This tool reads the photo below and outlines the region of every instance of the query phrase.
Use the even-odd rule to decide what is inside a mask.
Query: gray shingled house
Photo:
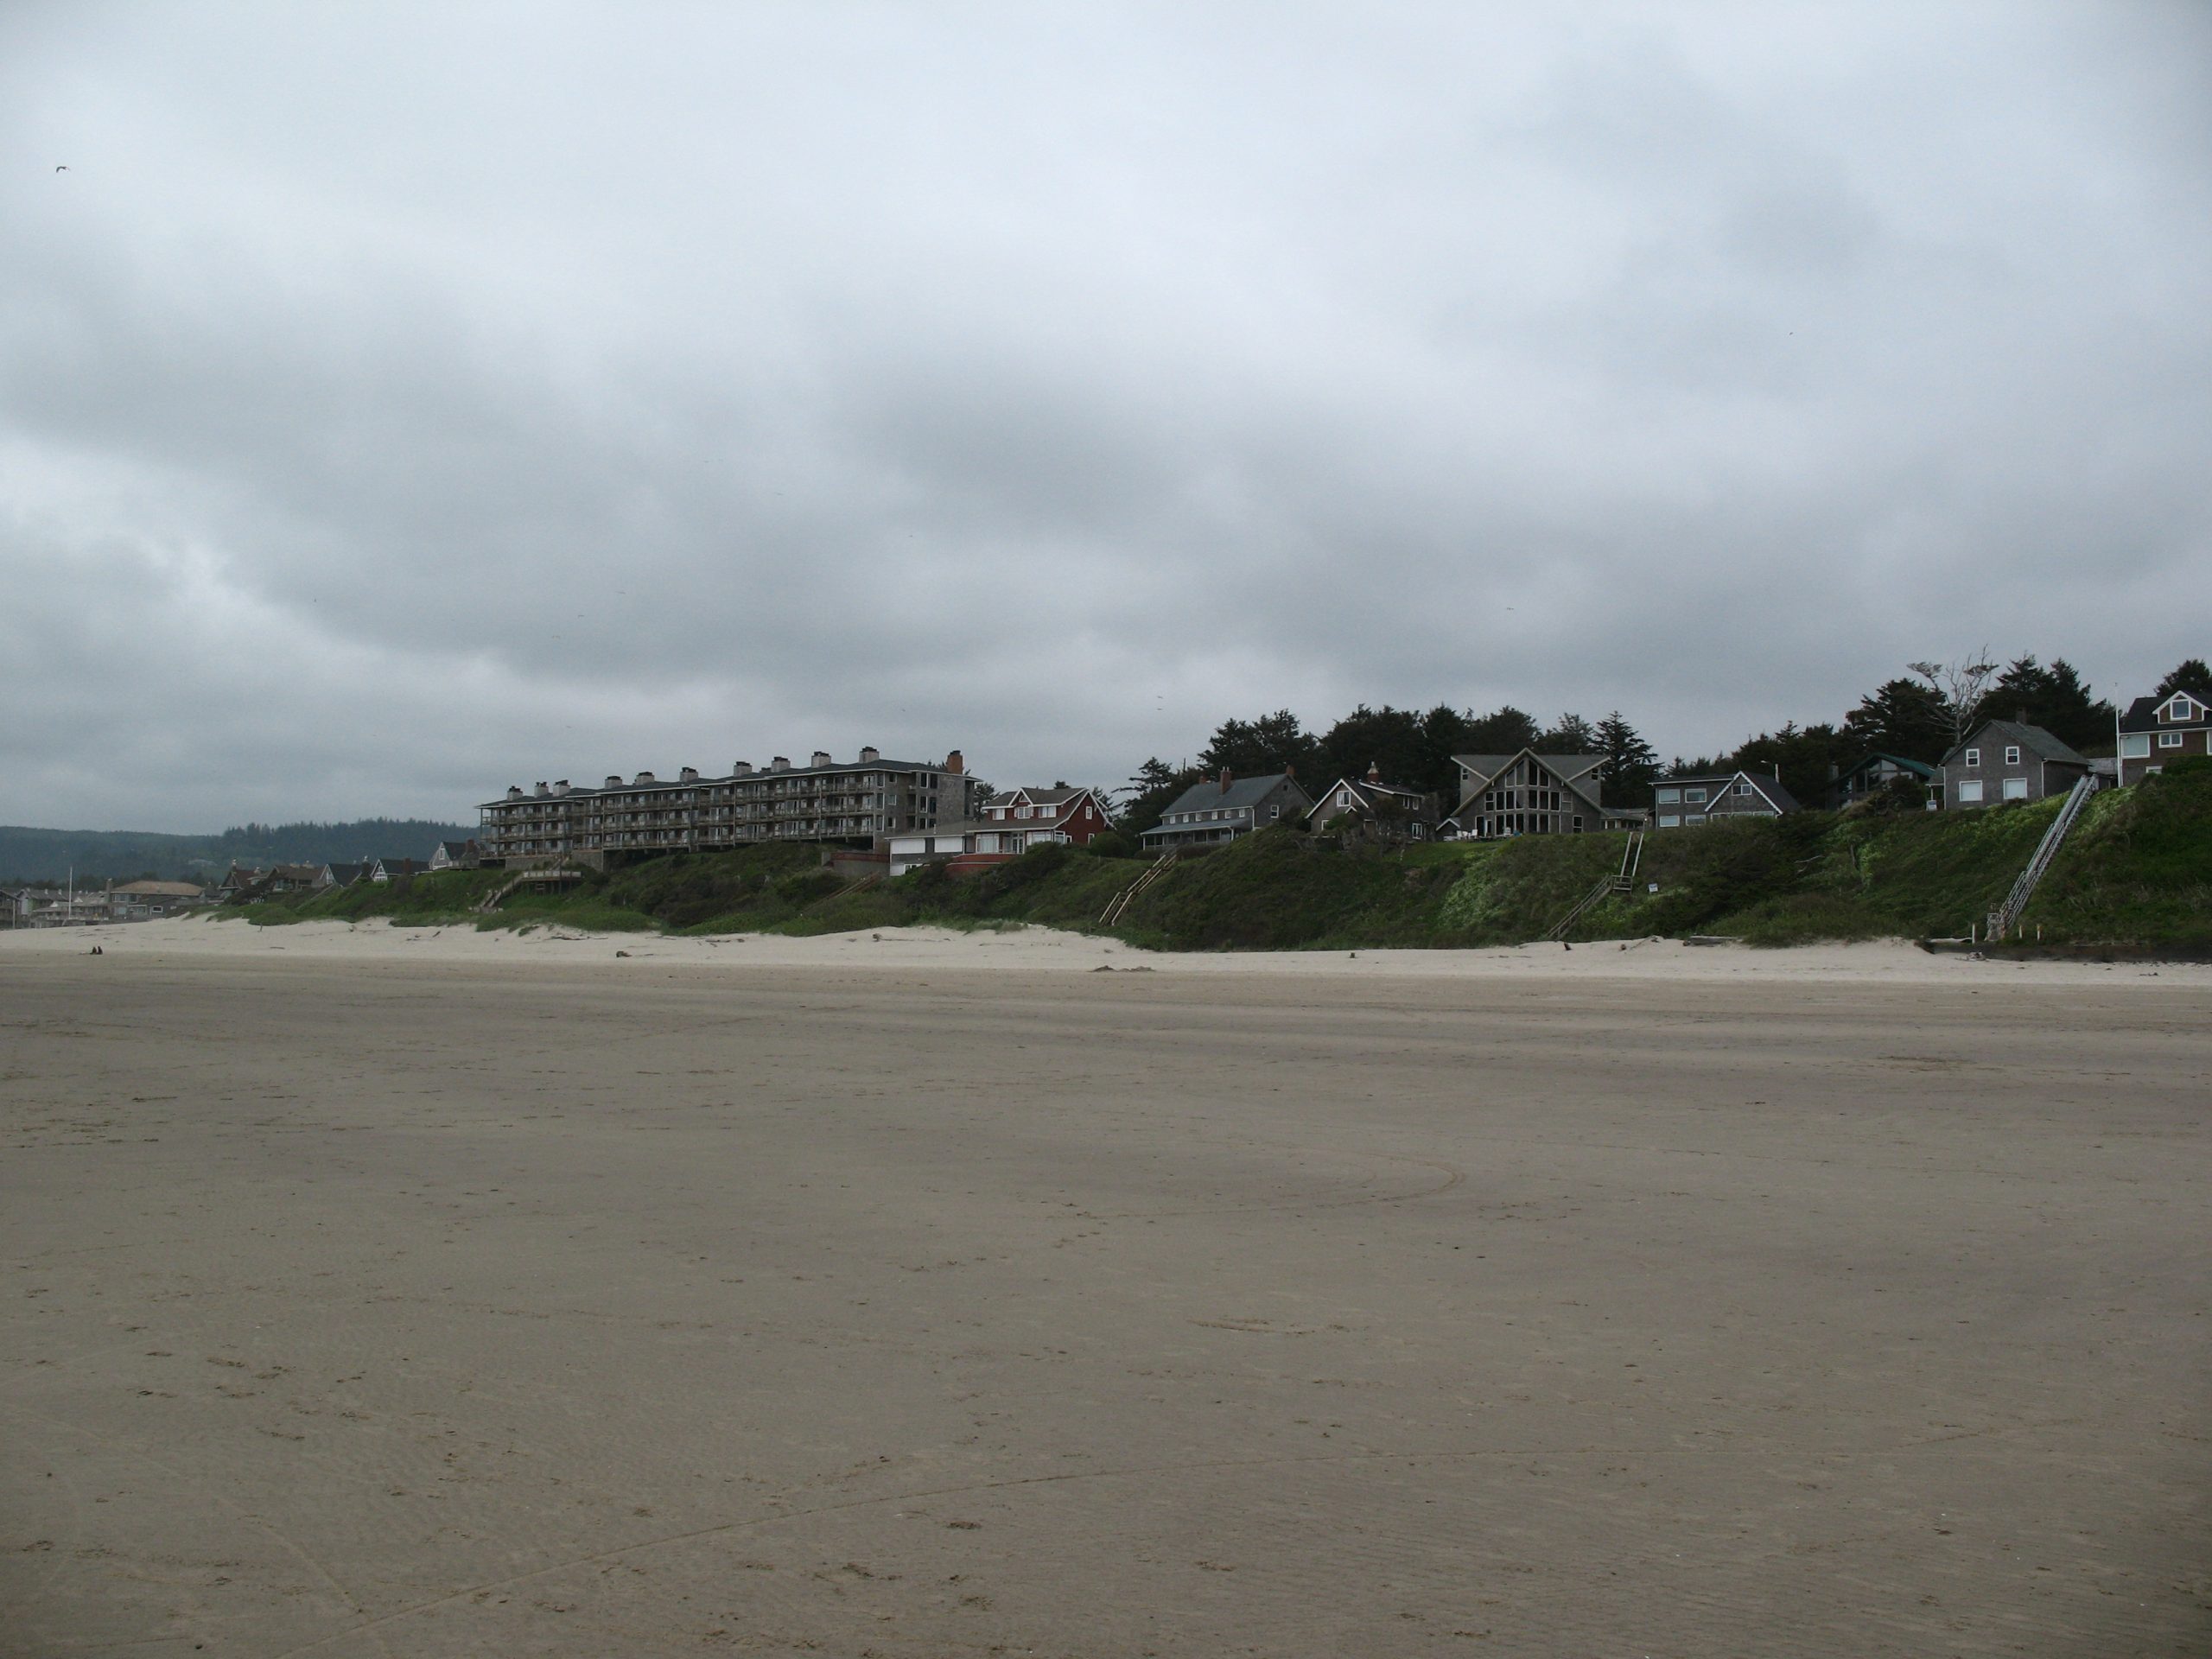
[[[1946,809],[1968,809],[2010,802],[2031,801],[2066,793],[2090,768],[2090,762],[2047,730],[2017,721],[1991,719],[1946,754],[1940,767]]]
[[[1777,817],[1802,809],[1777,777],[1738,770],[1732,772],[1700,777],[1665,778],[1655,785],[1655,826],[1659,829],[1694,826],[1719,818],[1745,817]]]
[[[1160,852],[1224,842],[1258,829],[1285,823],[1300,824],[1314,803],[1288,772],[1236,779],[1225,769],[1217,778],[1192,785],[1168,807],[1157,825],[1143,832],[1140,839],[1147,849]]]

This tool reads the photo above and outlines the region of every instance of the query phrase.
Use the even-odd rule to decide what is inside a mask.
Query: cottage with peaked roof
[[[1831,807],[1840,810],[1888,790],[1901,780],[1908,780],[1926,791],[1935,786],[1937,778],[1936,766],[1895,754],[1876,752],[1864,757],[1829,783],[1827,798]]]
[[[428,868],[434,872],[452,869],[473,869],[480,867],[486,857],[485,849],[474,837],[463,840],[439,842],[429,862]]]
[[[1372,763],[1363,778],[1343,778],[1320,792],[1306,818],[1307,828],[1319,830],[1344,821],[1370,838],[1395,841],[1433,839],[1441,816],[1437,796],[1382,780],[1378,765]]]
[[[1461,774],[1461,800],[1449,820],[1468,838],[1487,840],[1536,833],[1587,833],[1605,829],[1640,825],[1645,818],[1641,809],[1608,809],[1600,804],[1599,770],[1607,758],[1602,754],[1542,754],[1526,747],[1513,755],[1454,755]]]
[[[328,863],[322,866],[319,883],[320,887],[343,889],[367,878],[372,866],[366,862]]]
[[[2017,721],[1991,719],[1945,755],[1941,769],[1946,809],[1975,808],[2004,803],[2031,801],[2066,793],[2091,768],[2090,762],[2047,730]]]
[[[1226,768],[1215,779],[1194,784],[1167,807],[1159,823],[1139,837],[1147,849],[1160,852],[1218,844],[1264,828],[1298,823],[1310,812],[1314,802],[1288,771],[1237,779]]]
[[[1776,776],[1741,771],[1702,777],[1665,778],[1654,786],[1656,829],[1696,826],[1719,818],[1751,817],[1773,817],[1800,810],[1799,805]]]
[[[2136,699],[2119,721],[2119,784],[2128,786],[2159,772],[2173,760],[2212,753],[2212,686],[2180,687],[2162,700],[2152,696]]]
[[[887,841],[890,874],[896,877],[927,862],[951,862],[957,872],[966,872],[1015,858],[1033,848],[1053,844],[1084,845],[1113,828],[1107,806],[1093,789],[1059,783],[1049,788],[1027,787],[995,792],[984,802],[980,817],[893,834]]]
[[[385,884],[398,878],[425,873],[428,868],[424,861],[399,858],[377,860],[371,864],[366,879],[373,884]]]

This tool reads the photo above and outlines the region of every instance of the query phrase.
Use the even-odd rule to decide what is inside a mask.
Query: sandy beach
[[[1776,953],[1651,943],[1475,952],[1167,957],[1041,931],[702,940],[183,921],[0,938],[1,1255],[12,1287],[0,1406],[0,1653],[291,1656],[624,1655],[2200,1655],[2209,1647],[2205,1387],[2212,967],[1992,963],[1874,944]]]

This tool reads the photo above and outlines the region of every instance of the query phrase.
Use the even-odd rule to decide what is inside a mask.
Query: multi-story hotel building
[[[717,850],[778,839],[872,843],[892,834],[975,817],[991,794],[989,785],[968,775],[957,749],[941,764],[886,760],[874,748],[862,748],[855,762],[840,763],[819,751],[802,767],[779,755],[764,769],[740,761],[726,777],[706,778],[687,766],[671,781],[643,772],[629,783],[612,775],[598,788],[573,786],[566,780],[509,788],[503,798],[480,805],[481,841],[490,861],[512,864],[576,855],[589,862],[692,850]]]

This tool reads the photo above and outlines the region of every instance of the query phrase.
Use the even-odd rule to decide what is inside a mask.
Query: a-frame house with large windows
[[[1526,748],[1512,755],[1454,755],[1461,779],[1460,803],[1450,820],[1467,839],[1491,840],[1526,834],[1580,833],[1641,825],[1644,815],[1638,810],[1605,808],[1600,804],[1599,770],[1606,758],[1602,754],[1544,754]]]

